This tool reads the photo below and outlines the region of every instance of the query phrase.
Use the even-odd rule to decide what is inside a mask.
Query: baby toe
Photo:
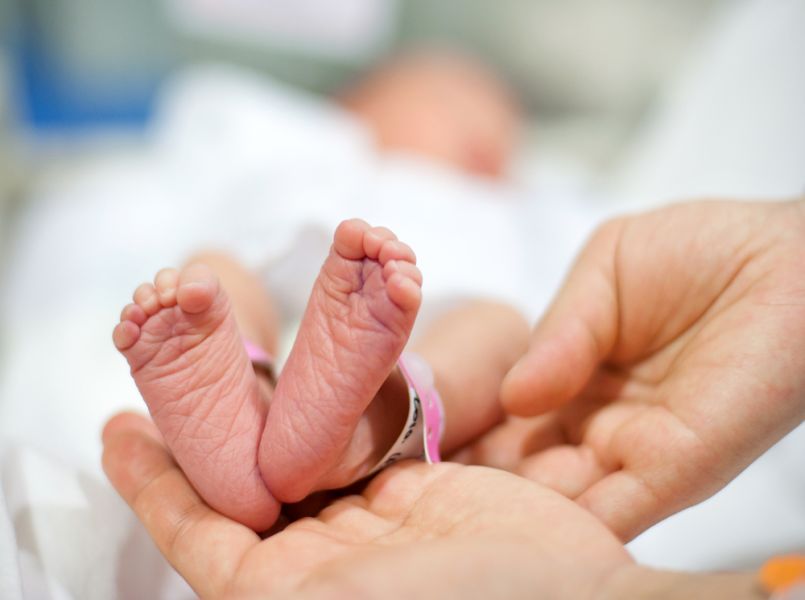
[[[128,320],[121,321],[114,329],[112,337],[115,347],[120,351],[128,350],[139,338],[141,329],[135,322]]]
[[[161,306],[166,307],[170,307],[176,305],[176,295],[178,286],[179,274],[177,270],[172,268],[166,268],[159,271],[155,277],[154,284]]]
[[[140,306],[134,303],[132,303],[125,306],[121,312],[120,321],[131,321],[141,327],[147,320],[148,316]]]
[[[387,291],[389,299],[402,309],[406,311],[414,311],[418,309],[421,303],[421,287],[411,278],[398,272],[391,275],[387,282]]]
[[[391,276],[396,273],[399,273],[409,278],[421,287],[423,280],[421,272],[417,266],[413,262],[393,260],[390,260],[384,265],[383,270],[384,280],[388,281]]]
[[[365,257],[364,242],[364,236],[366,232],[371,227],[365,221],[358,219],[352,219],[343,222],[339,225],[335,232],[333,240],[333,248],[337,254],[346,259],[355,260]]]
[[[158,295],[153,285],[149,283],[145,283],[138,286],[133,295],[134,302],[149,316],[155,314],[161,307]]]
[[[391,240],[383,243],[378,256],[379,262],[384,265],[390,260],[405,261],[416,264],[416,256],[412,249],[405,243],[395,240]]]
[[[366,256],[372,259],[377,259],[383,246],[386,242],[398,240],[396,236],[390,229],[383,227],[374,227],[365,232],[363,245]]]

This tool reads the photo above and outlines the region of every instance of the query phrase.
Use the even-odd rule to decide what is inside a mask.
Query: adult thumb
[[[602,361],[610,354],[617,340],[619,323],[619,303],[615,264],[623,220],[615,220],[602,225],[592,236],[580,254],[551,306],[534,329],[528,351],[507,374],[501,387],[501,399],[504,409],[511,414],[522,416],[534,416],[561,406],[582,391]]]

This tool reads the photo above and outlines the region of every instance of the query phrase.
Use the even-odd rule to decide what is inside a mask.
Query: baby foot
[[[387,448],[376,448],[379,439],[364,435],[353,437],[367,408],[393,370],[410,334],[421,300],[421,276],[410,248],[385,228],[372,228],[362,220],[344,221],[335,232],[333,245],[314,286],[297,338],[277,384],[259,452],[259,464],[264,480],[275,497],[286,502],[301,500],[313,490],[348,484],[357,475],[365,475]],[[356,456],[351,441],[359,443],[358,453],[363,456],[358,465],[343,465],[348,446],[352,457]],[[387,441],[390,446],[400,429]]]
[[[135,291],[133,303],[124,308],[113,334],[115,345],[128,360],[132,375],[156,423],[178,463],[202,497],[220,512],[256,530],[268,529],[278,517],[279,505],[266,488],[257,465],[257,449],[264,426],[267,409],[234,319],[230,304],[216,277],[208,267],[197,263],[178,272],[172,269],[160,271],[153,284],[144,284]]]

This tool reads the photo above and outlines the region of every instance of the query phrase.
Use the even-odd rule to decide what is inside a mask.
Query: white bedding
[[[621,205],[579,190],[578,183],[539,164],[536,187],[499,186],[465,178],[405,155],[381,160],[373,155],[365,132],[343,113],[248,74],[225,67],[209,67],[186,73],[168,89],[148,147],[93,160],[81,169],[50,176],[37,190],[17,226],[0,315],[3,348],[0,371],[0,598],[188,597],[190,592],[158,555],[130,513],[103,478],[99,464],[101,425],[110,414],[122,408],[142,408],[123,361],[113,350],[109,332],[135,284],[205,244],[227,248],[263,273],[293,321],[326,249],[329,233],[341,218],[356,216],[391,227],[416,249],[425,278],[425,322],[444,300],[489,294],[516,304],[534,319],[549,300],[573,254],[593,225]],[[628,162],[608,189],[631,207],[647,204],[641,200],[710,189],[692,175],[719,172],[721,189],[733,193],[797,193],[804,183],[805,141],[804,49],[794,24],[805,22],[802,2],[787,0],[762,13],[778,25],[761,28],[749,26],[764,2],[740,5],[711,42],[715,49],[670,98],[685,98],[667,107],[649,130],[641,159]],[[654,565],[681,568],[712,568],[749,563],[775,552],[805,545],[805,431],[801,427],[713,499],[657,526],[630,545],[637,558]],[[727,61],[749,47],[780,70],[764,80],[772,108],[757,89],[736,122],[768,114],[770,128],[745,127],[742,159],[720,155],[722,135],[695,137],[697,117],[713,124],[712,106],[732,96],[745,71]],[[660,171],[682,175],[691,186],[661,184],[640,174]],[[698,149],[695,166],[683,151],[684,133]],[[779,160],[750,160],[753,154],[784,156]],[[735,163],[743,166],[730,183],[727,176]],[[721,65],[714,83],[710,63]],[[660,132],[672,141],[663,149]],[[789,161],[792,151],[804,160]],[[792,59],[792,44],[801,51]]]

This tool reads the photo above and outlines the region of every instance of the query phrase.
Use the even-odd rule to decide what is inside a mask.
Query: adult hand
[[[206,507],[177,466],[151,423],[144,417],[125,413],[110,420],[104,431],[104,468],[111,481],[148,530],[159,549],[202,598],[240,597],[429,597],[440,598],[601,597],[607,581],[619,584],[639,572],[618,540],[604,526],[577,505],[553,491],[502,471],[451,464],[429,465],[407,461],[380,473],[362,493],[335,501],[315,517],[298,520],[266,539]]]
[[[538,418],[510,420],[477,444],[464,458],[513,470],[573,497],[626,541],[663,518],[712,495],[805,417],[805,200],[782,203],[703,202],[671,206],[645,214],[617,219],[599,228],[579,257],[556,300],[534,330],[530,350],[508,374],[501,392],[504,406],[510,414]]]

